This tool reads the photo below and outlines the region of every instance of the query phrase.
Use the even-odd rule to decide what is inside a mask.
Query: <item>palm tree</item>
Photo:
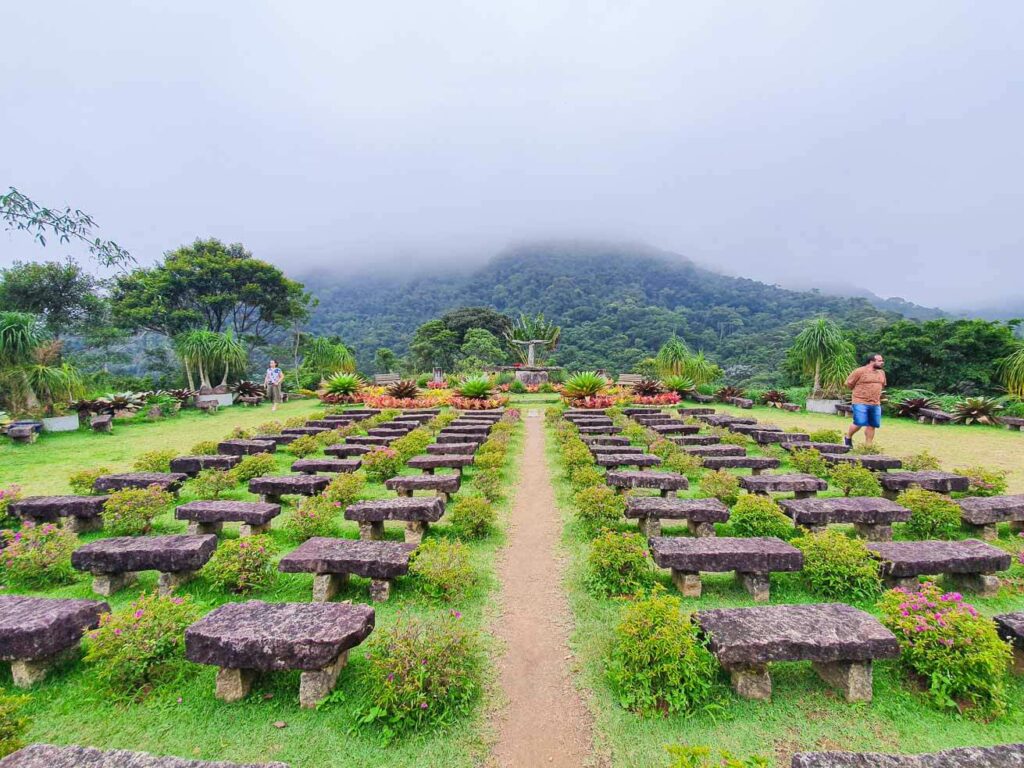
[[[303,359],[301,367],[304,377],[316,378],[318,382],[338,373],[354,373],[356,369],[356,362],[353,354],[344,344],[332,341],[325,337],[314,337],[306,342],[303,351]]]
[[[673,334],[667,342],[661,347],[656,356],[655,360],[659,373],[663,377],[684,375],[685,368],[691,356],[690,350],[683,341]]]
[[[229,330],[222,334],[216,334],[218,338],[214,342],[213,351],[216,357],[215,364],[223,367],[223,374],[220,387],[226,389],[229,375],[232,370],[240,372],[244,371],[248,363],[248,354],[243,344],[234,338],[233,331]]]
[[[556,349],[560,339],[561,328],[552,322],[546,320],[543,314],[539,313],[535,317],[522,314],[513,322],[510,330],[504,336],[516,354],[524,363],[528,362],[529,349],[526,345],[513,342],[536,341],[543,341],[543,350],[552,351]],[[534,362],[540,365],[543,361],[538,355]]]
[[[695,386],[709,384],[716,381],[722,377],[722,370],[719,366],[708,359],[702,350],[698,350],[696,354],[691,356],[686,362],[683,369],[683,375],[688,377],[693,381]]]
[[[819,317],[808,324],[796,337],[791,348],[791,353],[805,374],[813,377],[813,396],[836,392],[856,365],[854,356],[855,352],[853,345],[846,340],[841,329],[826,317]]]
[[[38,317],[30,313],[14,312],[0,312],[0,391],[7,406],[13,411],[23,409],[32,410],[43,404],[48,415],[54,415],[56,403],[67,402],[81,395],[82,385],[77,370],[71,365],[60,361],[61,344],[45,337]]]
[[[1003,384],[1010,395],[1019,398],[1024,398],[1024,342],[1016,342],[1012,351],[1008,356],[997,361],[996,366]]]

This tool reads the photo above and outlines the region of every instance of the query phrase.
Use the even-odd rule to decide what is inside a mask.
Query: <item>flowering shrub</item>
[[[199,497],[206,499],[218,499],[221,493],[235,487],[239,482],[237,474],[232,470],[222,470],[210,468],[201,470],[191,482],[192,491]]]
[[[939,459],[926,450],[923,450],[913,455],[902,458],[903,469],[909,471],[941,470]]]
[[[594,535],[604,528],[613,526],[621,522],[625,509],[626,504],[625,497],[617,493],[611,488],[605,485],[597,485],[580,490],[574,495],[575,519],[582,529],[589,535]]]
[[[216,441],[202,441],[195,444],[188,450],[191,455],[216,455],[219,453],[218,444]]]
[[[223,540],[202,570],[204,577],[212,584],[219,588],[241,593],[270,586],[276,576],[271,559],[272,554],[268,537],[264,535]]]
[[[595,466],[581,466],[573,469],[569,474],[569,478],[574,488],[578,490],[595,486],[599,486],[604,484],[604,474]]]
[[[809,432],[809,439],[811,442],[834,443],[841,443],[843,435],[839,430],[831,429],[820,429]]]
[[[701,479],[699,488],[700,496],[706,498],[715,498],[728,506],[735,504],[739,497],[739,480],[737,476],[724,470],[718,470],[711,472],[705,473]]]
[[[110,469],[106,467],[95,467],[97,468],[83,469],[71,474],[68,479],[68,483],[71,488],[76,494],[85,495],[94,494],[94,482],[98,477],[112,473]]]
[[[464,495],[460,494],[450,508],[448,514],[451,525],[458,535],[473,539],[484,538],[489,535],[496,521],[497,515],[493,506],[483,495]]]
[[[521,412],[517,409],[508,409],[501,415],[501,422],[513,424],[521,420]]]
[[[450,399],[450,405],[454,408],[462,410],[486,410],[504,407],[509,401],[508,396],[499,396],[486,399],[477,399],[453,395]]]
[[[790,538],[794,532],[793,524],[776,502],[766,496],[747,494],[740,497],[731,510],[729,521],[733,535],[744,537],[777,537],[783,539]]]
[[[21,498],[22,494],[21,486],[14,484],[4,487],[0,487],[0,528],[12,527],[16,525],[17,521],[12,517],[8,518],[8,510],[10,503]]]
[[[713,750],[708,747],[696,746],[669,745],[665,747],[672,759],[666,768],[770,768],[770,764],[767,758],[755,755],[748,758],[738,758],[726,751]]]
[[[433,397],[401,398],[396,398],[385,395],[376,396],[370,395],[365,395],[361,399],[365,406],[370,408],[393,409],[399,410],[404,409],[415,409],[435,407],[443,402],[443,398]]]
[[[897,503],[911,511],[910,520],[904,524],[904,529],[910,538],[919,539],[952,539],[957,535],[961,527],[960,510],[959,506],[945,495],[913,487],[898,495]]]
[[[105,532],[112,536],[131,536],[147,534],[151,528],[153,519],[173,502],[173,495],[157,486],[153,485],[145,489],[129,488],[113,492],[104,503],[101,515]]]
[[[856,464],[840,463],[831,468],[829,480],[832,485],[843,491],[844,495],[857,497],[861,496],[874,497],[881,496],[882,492],[881,486],[878,480],[872,472],[861,465],[858,461]]]
[[[322,446],[315,435],[302,435],[284,447],[286,452],[298,458],[304,458],[318,452]]]
[[[336,518],[340,506],[322,496],[305,497],[296,508],[292,510],[284,525],[285,531],[293,538],[299,541],[304,541],[314,537],[328,537],[337,535]]]
[[[650,587],[654,581],[654,573],[644,537],[637,533],[624,533],[605,530],[592,543],[587,559],[587,572],[585,578],[588,589],[595,594],[606,597],[634,595]]]
[[[0,531],[0,540],[5,544],[0,550],[0,565],[5,580],[9,585],[26,588],[38,588],[68,583],[74,580],[75,572],[71,564],[71,554],[78,545],[78,539],[74,534],[51,523],[39,525],[26,521],[19,529]]]
[[[798,449],[791,452],[789,456],[790,463],[795,471],[816,476],[820,478],[827,478],[830,473],[829,466],[821,455],[819,450],[813,449]]]
[[[656,395],[646,396],[634,395],[628,399],[635,405],[671,405],[679,403],[681,400],[680,396],[675,392],[668,392]]]
[[[390,447],[380,446],[362,456],[362,468],[365,472],[367,479],[372,482],[381,483],[397,474],[402,464],[398,452]]]
[[[98,628],[88,633],[89,643],[85,661],[94,665],[98,677],[113,691],[121,695],[138,696],[146,688],[163,679],[184,656],[184,630],[199,618],[200,612],[188,597],[162,597],[155,594],[144,594],[119,612],[102,614]]]
[[[499,470],[484,470],[482,469],[475,472],[472,481],[473,488],[493,503],[500,501],[504,495],[504,488],[502,478]]]
[[[277,462],[273,455],[268,453],[262,453],[245,456],[241,461],[232,471],[234,472],[241,483],[247,483],[254,478],[274,473],[277,469]]]
[[[321,495],[324,499],[331,502],[337,507],[344,508],[354,503],[358,500],[367,480],[366,474],[361,471],[349,473],[340,473],[333,479]]]
[[[879,575],[878,563],[862,539],[854,539],[836,531],[827,530],[822,532],[809,534],[796,538],[792,543],[804,553],[804,562],[801,574],[811,591],[826,598],[845,601],[865,600],[876,597],[881,590],[881,579]]]
[[[702,458],[683,451],[677,451],[664,458],[660,467],[661,470],[672,472],[688,477],[690,479],[697,479],[703,471]]]
[[[449,723],[470,713],[482,690],[482,677],[486,661],[484,647],[479,633],[465,627],[458,612],[453,610],[447,617],[429,620],[402,615],[386,629],[378,628],[371,637],[367,651],[366,682],[371,706],[361,722],[372,723],[375,731],[383,728],[385,739],[389,741],[398,734]]]
[[[505,465],[506,455],[504,450],[500,448],[496,450],[478,452],[474,459],[474,466],[481,469],[500,470]]]
[[[717,662],[698,637],[696,625],[681,610],[681,599],[659,592],[627,605],[623,610],[616,628],[610,657],[606,668],[609,681],[620,706],[643,715],[691,711],[710,700],[718,671]]]
[[[462,598],[476,582],[476,575],[470,563],[468,547],[459,540],[453,541],[442,539],[427,539],[411,554],[409,571],[417,580],[422,590],[428,595],[450,601]]]
[[[132,465],[134,470],[140,472],[170,472],[170,461],[178,455],[178,452],[172,449],[166,450],[155,450],[146,452],[140,455]]]
[[[577,438],[570,438],[562,445],[562,462],[570,473],[574,468],[582,466],[591,466],[595,464],[593,456],[585,444]]]
[[[885,593],[879,603],[883,623],[896,635],[901,647],[903,663],[927,681],[931,698],[941,708],[957,708],[985,716],[999,715],[1004,709],[1004,680],[1012,655],[1010,646],[1000,639],[992,622],[980,614],[957,593],[943,593],[935,584],[927,583],[916,593],[897,588]]]
[[[426,385],[426,389],[437,390],[443,390],[448,388],[447,382],[441,381],[429,381]]]
[[[1004,470],[988,469],[978,466],[955,469],[954,473],[968,477],[971,482],[966,495],[973,496],[986,497],[1004,494],[1007,489],[1007,474]]]
[[[23,715],[22,710],[29,701],[29,697],[9,695],[0,690],[0,759],[20,749],[25,746],[24,738],[28,730],[29,724],[28,718]]]
[[[574,408],[597,409],[605,409],[615,405],[615,399],[610,396],[596,395],[594,396],[569,399],[569,405]]]
[[[401,463],[404,463],[411,458],[424,452],[426,448],[432,441],[432,436],[428,430],[421,427],[411,431],[401,438],[392,443],[391,448],[397,452]]]

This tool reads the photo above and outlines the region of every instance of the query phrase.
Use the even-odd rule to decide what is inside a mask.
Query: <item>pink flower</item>
[[[422,702],[420,706],[421,706],[421,709],[427,709],[428,707],[428,706],[427,702]]]
[[[142,618],[144,611],[140,609],[134,612],[134,619],[138,619]]]

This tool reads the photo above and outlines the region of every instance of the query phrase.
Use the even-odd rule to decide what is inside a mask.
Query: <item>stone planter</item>
[[[78,413],[73,414],[53,417],[43,418],[43,430],[47,432],[63,432],[74,431],[78,429],[80,424]]]
[[[806,408],[807,412],[819,413],[823,413],[835,415],[837,405],[841,405],[843,401],[839,399],[816,399],[808,398]]]
[[[234,395],[231,393],[220,394],[212,393],[213,394],[197,395],[195,399],[197,404],[201,402],[208,402],[212,401],[217,402],[219,407],[227,407],[233,405],[234,401]]]

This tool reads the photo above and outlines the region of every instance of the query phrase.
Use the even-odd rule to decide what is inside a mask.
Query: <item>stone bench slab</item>
[[[686,435],[695,434],[699,431],[700,427],[696,425],[691,425],[677,422],[670,424],[666,423],[662,424],[657,424],[650,426],[650,429],[662,435]]]
[[[618,427],[612,426],[607,427],[603,426],[583,426],[578,428],[578,430],[581,435],[591,435],[608,434],[612,435],[621,434],[622,429]]]
[[[487,436],[492,428],[485,424],[479,424],[477,425],[463,425],[459,426],[449,425],[441,430],[441,434],[451,435],[449,434],[474,435]]]
[[[364,455],[372,450],[372,447],[368,445],[360,445],[348,443],[346,444],[338,444],[327,446],[324,450],[324,454],[340,458],[344,458]]]
[[[401,542],[323,538],[311,538],[279,561],[279,571],[289,573],[341,574],[352,574],[371,579],[392,579],[408,572],[410,554],[416,549],[415,545]]]
[[[942,541],[936,540],[869,543],[868,547],[880,561],[880,572],[884,577],[897,579],[937,574],[990,574],[1008,569],[1012,559],[1008,552],[977,540],[969,539],[961,541]]]
[[[916,471],[914,472],[903,472],[887,473],[879,476],[880,483],[886,492],[895,493],[906,490],[915,484],[925,490],[946,494],[956,491],[966,491],[969,487],[969,478],[951,473],[938,471]]]
[[[275,444],[275,446],[285,446],[290,444],[299,438],[299,435],[283,434],[263,434],[261,435],[255,435],[251,438],[253,441],[264,442],[271,442]]]
[[[1024,743],[989,747],[967,747],[914,755],[899,755],[876,753],[824,752],[794,754],[790,768],[1024,768]]]
[[[373,447],[388,446],[395,441],[399,437],[389,437],[364,435],[366,436],[351,436],[346,439],[346,443],[350,445],[361,445]]]
[[[768,431],[754,431],[748,434],[757,444],[761,445],[782,444],[794,444],[801,445],[809,442],[809,435],[805,433],[782,432]]]
[[[611,470],[606,473],[605,480],[609,486],[620,489],[653,489],[661,491],[664,496],[673,491],[685,490],[690,487],[687,478],[676,473],[652,471]]]
[[[746,449],[742,446],[727,444],[710,444],[708,445],[684,446],[683,450],[692,455],[706,457],[746,456]]]
[[[183,473],[193,478],[205,469],[230,470],[241,462],[242,457],[238,455],[222,454],[214,454],[212,455],[192,455],[175,457],[170,462],[170,468],[172,472]]]
[[[1024,675],[1024,611],[998,615],[993,618],[998,633],[1001,638],[1011,644],[1013,651],[1013,672],[1018,675]]]
[[[625,518],[634,518],[683,519],[698,522],[714,523],[727,522],[729,518],[729,509],[720,501],[714,498],[696,499],[664,498],[651,496],[631,496],[626,500]]]
[[[480,442],[472,442],[448,443],[446,444],[436,443],[428,445],[425,449],[428,454],[436,455],[467,454],[473,454],[479,448]]]
[[[879,497],[838,497],[834,498],[782,499],[778,502],[783,511],[793,519],[795,524],[810,527],[815,527],[836,524],[891,525],[896,522],[907,522],[911,515],[910,511],[890,500]]]
[[[785,450],[791,452],[799,450],[816,450],[823,454],[835,455],[846,454],[850,452],[851,448],[843,444],[811,441],[797,443],[784,443],[780,446]]]
[[[458,492],[461,484],[461,477],[457,474],[449,474],[445,475],[401,475],[390,478],[385,481],[385,488],[396,492],[412,494],[416,491],[433,491],[450,495]]]
[[[811,495],[827,489],[827,484],[824,480],[808,474],[795,473],[789,474],[749,476],[741,476],[739,480],[741,488],[751,493],[766,494],[773,492],[785,493],[790,492],[797,494],[797,499],[804,495]]]
[[[684,417],[695,417],[705,415],[711,415],[715,414],[715,408],[699,407],[678,407],[677,412]]]
[[[72,566],[78,570],[94,573],[121,573],[154,570],[167,573],[197,571],[209,560],[217,546],[217,537],[212,535],[164,535],[160,536],[117,537],[96,540],[76,549],[72,554]]]
[[[653,454],[639,453],[599,453],[594,456],[595,463],[599,466],[604,467],[635,466],[640,467],[647,467],[661,465],[661,458]]]
[[[224,500],[200,500],[177,506],[174,518],[204,524],[221,524],[227,522],[236,522],[259,527],[269,525],[281,512],[281,504],[273,503]]]
[[[430,472],[442,468],[448,468],[461,469],[474,464],[474,456],[470,454],[426,454],[410,458],[406,463],[409,468]]]
[[[238,455],[243,456],[264,453],[275,453],[277,446],[276,441],[270,440],[242,439],[233,439],[218,443],[218,453],[223,454]]]
[[[131,488],[142,489],[155,485],[168,492],[176,493],[188,477],[185,473],[172,472],[168,473],[154,472],[131,473],[104,475],[97,478],[93,484],[94,490],[99,492],[114,491]]]
[[[98,519],[109,496],[84,496],[69,495],[65,496],[33,496],[9,503],[8,512],[23,519],[38,522],[55,522],[61,518],[72,517],[91,520]]]
[[[728,427],[734,424],[749,424],[753,425],[758,423],[757,419],[753,417],[745,417],[726,414],[712,414],[708,415],[698,415],[694,417],[710,426],[719,427]]]
[[[435,444],[445,445],[465,443],[466,441],[481,442],[486,439],[486,435],[480,435],[479,437],[458,433],[446,434],[442,432],[435,437]]]
[[[781,461],[773,457],[736,455],[732,456],[713,455],[702,457],[702,464],[704,468],[713,470],[728,469],[750,469],[756,474],[771,469],[778,469],[781,465]]]
[[[593,455],[616,455],[614,454],[624,455],[628,454],[633,455],[645,454],[646,450],[642,446],[622,445],[589,445],[589,449]]]
[[[315,436],[331,430],[327,427],[303,426],[301,427],[292,427],[282,429],[282,434],[300,436]]]
[[[993,525],[1000,522],[1024,523],[1024,495],[1005,495],[988,497],[970,497],[958,499],[956,503],[960,506],[962,520],[969,524],[978,526]]]
[[[773,572],[792,572],[801,570],[803,566],[803,552],[775,537],[710,537],[700,538],[678,537],[655,537],[650,540],[652,557],[658,566],[688,573],[736,571],[742,573],[767,574]]]
[[[681,447],[696,446],[707,446],[719,444],[722,439],[716,435],[698,435],[691,435],[675,436],[668,438],[673,442]]]
[[[395,441],[407,435],[410,430],[406,430],[386,427],[377,427],[367,431],[367,436],[372,437],[386,438],[391,441]]]
[[[330,479],[319,475],[310,475],[299,474],[295,475],[269,476],[256,477],[249,481],[248,488],[250,493],[260,495],[263,502],[277,503],[282,495],[297,495],[314,496],[322,493],[330,483]]]
[[[783,431],[781,427],[771,424],[756,422],[757,423],[735,422],[727,425],[727,428],[732,432],[739,434],[749,435],[754,432],[773,432],[780,433]]]
[[[318,458],[316,459],[299,459],[290,466],[293,472],[306,474],[329,473],[353,473],[361,467],[361,459]]]
[[[821,453],[822,458],[830,465],[845,464],[861,464],[864,468],[874,471],[885,471],[902,468],[902,460],[895,457],[875,455],[835,454]]]
[[[278,762],[266,763],[236,763],[220,761],[205,761],[153,755],[146,753],[121,750],[102,750],[90,747],[74,746],[57,746],[42,744],[32,744],[0,760],[0,768],[288,768],[287,764]]]
[[[584,443],[589,446],[601,445],[608,446],[626,446],[630,445],[630,440],[626,437],[610,435],[605,435],[601,436],[586,436],[581,438]]]
[[[397,498],[357,502],[346,509],[344,515],[345,519],[360,522],[399,521],[412,522],[437,522],[443,514],[445,507],[443,501],[436,497],[399,497]]]

